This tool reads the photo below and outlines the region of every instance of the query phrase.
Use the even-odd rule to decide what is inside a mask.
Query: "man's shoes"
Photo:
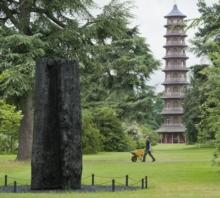
[[[154,159],[153,158],[152,163],[156,161],[156,159]]]

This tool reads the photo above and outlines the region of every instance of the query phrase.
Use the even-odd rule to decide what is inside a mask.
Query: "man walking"
[[[146,145],[144,154],[143,158],[143,162],[147,161],[146,160],[146,155],[149,154],[149,155],[152,159],[152,162],[156,161],[156,160],[152,154],[151,151],[151,143],[150,136],[147,136],[146,139]]]

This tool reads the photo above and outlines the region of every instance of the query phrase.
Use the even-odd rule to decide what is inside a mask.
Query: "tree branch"
[[[49,19],[54,23],[62,28],[65,28],[66,26],[65,24],[60,21],[55,17],[54,17],[52,13],[47,10],[40,8],[36,7],[32,7],[31,11],[37,13],[46,15],[48,19]]]
[[[2,17],[4,18],[0,18],[0,22],[6,23],[6,22],[8,19],[8,17]]]
[[[95,21],[87,21],[83,26],[82,24],[81,29],[88,27],[88,26],[93,24],[97,22]]]
[[[10,4],[8,5],[12,5],[13,4],[18,6],[19,4],[19,2],[17,1],[12,0],[8,0],[6,1]]]
[[[3,2],[0,2],[0,5],[1,9],[5,14],[8,19],[13,23],[15,27],[19,29],[19,24],[15,17],[13,16],[14,12],[14,11],[9,9],[7,5]]]

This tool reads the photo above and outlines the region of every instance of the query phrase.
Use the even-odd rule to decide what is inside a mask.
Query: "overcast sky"
[[[135,14],[135,19],[132,21],[133,25],[138,25],[141,35],[146,38],[146,40],[149,45],[152,52],[156,59],[160,60],[162,64],[161,67],[162,69],[164,66],[164,62],[162,58],[165,53],[165,49],[162,47],[165,43],[165,38],[162,36],[165,34],[165,30],[164,26],[166,22],[164,16],[169,13],[172,9],[174,4],[176,3],[180,11],[187,16],[187,19],[193,19],[199,17],[199,13],[197,9],[197,4],[198,0],[133,0],[135,6],[133,10],[134,16]],[[164,74],[160,69],[154,73],[151,77],[149,84],[155,86],[157,91],[162,91],[163,89],[162,83],[164,79]],[[200,63],[204,62],[206,60],[196,58],[192,53],[188,51],[187,54],[189,56],[189,60],[187,61],[187,65],[189,66]],[[190,46],[189,40],[192,39],[194,34],[196,30],[190,30],[187,32],[188,36],[186,40],[187,44]],[[96,0],[98,5],[102,6],[110,0]],[[213,4],[219,0],[205,0],[209,5]]]

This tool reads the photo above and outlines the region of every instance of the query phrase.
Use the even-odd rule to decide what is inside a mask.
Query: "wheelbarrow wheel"
[[[131,159],[132,162],[136,162],[137,161],[137,157],[136,156],[132,156]]]

